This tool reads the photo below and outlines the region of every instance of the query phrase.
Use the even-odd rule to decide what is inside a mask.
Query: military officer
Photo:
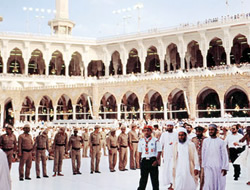
[[[62,169],[63,159],[66,152],[67,154],[68,141],[68,137],[65,131],[65,129],[66,128],[62,127],[58,130],[60,131],[55,135],[53,144],[54,156],[54,167],[53,169],[54,173],[53,177],[57,176],[55,175],[62,176],[64,175],[61,173]]]
[[[76,127],[74,130],[74,135],[71,135],[70,139],[69,140],[68,147],[70,151],[71,155],[72,165],[73,175],[79,174],[81,175],[80,169],[81,163],[81,145],[83,142],[83,138],[80,136],[78,136],[78,130]]]
[[[33,149],[35,150],[36,154],[36,161],[35,159],[36,167],[36,175],[39,180],[40,177],[40,160],[42,161],[43,177],[48,178],[49,176],[47,175],[46,162],[47,157],[46,156],[46,149],[49,153],[49,144],[48,139],[47,132],[46,130],[41,133],[43,134],[38,135],[36,138]]]
[[[111,129],[110,132],[110,134],[108,138],[107,139],[107,145],[109,153],[109,168],[111,172],[115,172],[115,168],[117,161],[117,150],[118,146],[117,141],[116,131],[115,129]]]
[[[124,132],[126,132],[126,126],[122,126],[121,129],[122,132],[121,133],[118,137],[118,142],[119,158],[119,170],[122,171],[126,171],[129,169],[126,169],[127,161],[127,154],[128,150],[127,152],[128,142],[128,135]]]
[[[137,168],[139,169],[140,168],[139,163],[139,159],[138,146],[139,138],[137,133],[136,132],[137,125],[136,124],[132,124],[131,126],[131,130],[128,134],[129,143],[130,153],[130,169],[135,170]]]
[[[95,170],[95,173],[102,173],[99,170],[99,165],[101,154],[101,148],[100,143],[101,145],[101,136],[99,131],[100,127],[101,126],[97,125],[95,127],[94,133],[93,131],[90,135],[89,144],[90,148],[91,162],[91,173],[92,175]]]
[[[4,134],[1,136],[0,137],[0,148],[6,153],[8,162],[9,169],[11,169],[13,156],[14,152],[16,152],[17,148],[17,142],[16,137],[13,133],[13,127],[10,125],[9,124],[6,128],[6,134]]]
[[[88,157],[87,154],[87,153],[89,146],[89,135],[88,128],[85,128],[84,131],[83,135],[82,133],[83,143],[83,148],[82,157]]]
[[[18,140],[18,155],[20,159],[19,168],[19,180],[22,181],[23,181],[24,175],[24,164],[26,164],[25,177],[26,180],[31,180],[30,175],[30,171],[32,163],[32,159],[33,141],[32,136],[29,134],[30,130],[30,126],[29,124],[25,124],[23,128],[24,132],[23,134],[19,135]]]
[[[102,127],[102,131],[100,132],[101,138],[101,147],[103,150],[104,156],[107,156],[106,149],[106,134],[105,129],[106,128]]]

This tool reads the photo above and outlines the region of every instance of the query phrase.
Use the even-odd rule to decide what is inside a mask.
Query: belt
[[[156,157],[145,157],[147,158],[142,158],[143,161],[148,160],[156,160]]]
[[[126,146],[120,145],[122,146],[119,147],[126,148],[128,147]]]
[[[45,150],[45,148],[37,148],[37,150]]]
[[[92,146],[99,146],[99,144],[92,144]]]
[[[72,147],[73,150],[77,150],[77,151],[81,149],[79,148],[74,148]]]
[[[13,148],[8,149],[4,148],[1,149],[6,152],[9,151],[13,150]]]
[[[132,143],[138,143],[138,141],[132,141]]]
[[[85,140],[83,141],[87,141],[89,140]]]
[[[112,148],[117,148],[117,146],[109,146]]]
[[[56,144],[56,146],[65,146],[65,144]]]
[[[26,152],[30,152],[34,149],[22,149],[22,151]]]

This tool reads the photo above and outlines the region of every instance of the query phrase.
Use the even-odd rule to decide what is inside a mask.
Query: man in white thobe
[[[3,149],[0,149],[0,189],[7,190],[11,190],[11,184],[9,168],[6,154],[1,150]]]
[[[216,125],[214,124],[210,124],[209,127],[209,136],[211,136],[207,138],[203,141],[202,154],[202,166],[204,170],[204,183],[203,190],[225,190],[226,184],[226,175],[229,168],[228,152],[227,151],[225,142],[221,139],[216,136],[218,130]]]
[[[196,189],[198,184],[197,185],[194,177],[198,175],[200,169],[199,160],[198,154],[194,143],[189,140],[187,136],[187,131],[186,129],[182,127],[178,129],[178,140],[179,141],[174,144],[173,157],[173,188],[176,190],[194,190]]]
[[[178,137],[177,133],[173,131],[174,123],[170,121],[166,123],[167,127],[167,131],[162,133],[160,140],[160,144],[162,145],[163,154],[162,173],[161,171],[160,181],[162,181],[162,185],[165,186],[169,186],[172,182],[172,171],[173,165],[172,167],[173,157],[173,145],[178,141]]]

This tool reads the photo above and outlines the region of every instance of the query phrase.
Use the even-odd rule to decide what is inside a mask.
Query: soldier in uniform
[[[1,136],[0,137],[0,148],[6,153],[8,162],[9,169],[11,169],[12,161],[14,152],[16,152],[17,148],[17,142],[16,137],[13,133],[13,127],[10,125],[9,124],[6,128],[6,134],[4,134]]]
[[[36,167],[36,174],[37,178],[40,178],[40,160],[42,161],[43,177],[48,178],[46,167],[46,158],[47,160],[46,153],[46,149],[49,153],[49,144],[48,139],[47,132],[46,130],[41,133],[43,134],[38,135],[36,138],[33,149],[36,151],[36,161],[35,159]]]
[[[80,136],[78,136],[78,130],[76,127],[74,130],[74,135],[71,135],[68,146],[71,154],[72,166],[73,171],[73,175],[79,174],[81,175],[80,169],[81,163],[81,145],[83,142],[83,138]],[[77,161],[77,166],[76,164]]]
[[[101,136],[99,131],[100,127],[101,126],[96,125],[95,128],[94,133],[93,131],[90,135],[89,144],[90,148],[91,164],[91,173],[92,175],[95,170],[95,173],[102,173],[99,170],[99,165],[101,154],[101,148],[100,143],[101,145]]]
[[[88,149],[89,145],[89,137],[88,128],[83,129],[86,131],[82,134],[83,142],[83,148],[82,157],[88,157],[87,154]]]
[[[124,132],[126,132],[126,127],[124,126],[122,126],[121,129],[122,132],[121,133],[118,137],[118,142],[119,158],[119,170],[122,171],[126,171],[129,169],[126,169],[127,161],[127,154],[128,150],[127,152],[128,142],[128,135]]]
[[[104,155],[105,156],[107,156],[106,149],[106,134],[105,129],[103,126],[101,133],[100,131],[101,139],[101,148],[103,149]]]
[[[53,177],[55,177],[57,173],[58,176],[63,176],[63,174],[61,174],[62,168],[63,160],[65,153],[67,154],[68,141],[68,137],[66,133],[65,132],[65,128],[63,127],[61,127],[58,133],[55,135],[53,144],[54,156],[54,170],[53,168],[54,173]]]
[[[117,161],[117,150],[118,146],[117,142],[116,131],[115,129],[111,129],[110,132],[110,134],[108,138],[107,139],[107,145],[109,153],[109,164],[110,172],[115,172],[115,169],[114,169],[116,165]]]
[[[135,170],[137,168],[139,169],[140,168],[139,163],[139,159],[138,146],[139,138],[137,133],[136,132],[136,128],[137,128],[136,124],[132,124],[131,126],[131,130],[128,134],[129,143],[130,153],[130,168],[131,170]]]
[[[24,175],[24,164],[26,164],[25,177],[26,180],[31,180],[30,175],[30,171],[32,163],[32,159],[33,141],[32,136],[29,134],[30,130],[30,126],[29,124],[25,124],[23,128],[24,132],[23,134],[19,135],[18,140],[18,155],[20,159],[19,168],[19,180],[22,181],[23,181]]]

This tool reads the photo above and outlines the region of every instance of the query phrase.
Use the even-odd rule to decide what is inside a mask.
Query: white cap
[[[175,125],[173,121],[167,121],[166,124],[167,126],[170,125],[174,126]]]

